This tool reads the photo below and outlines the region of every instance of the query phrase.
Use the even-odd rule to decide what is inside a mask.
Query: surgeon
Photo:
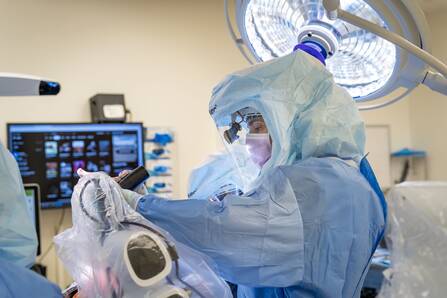
[[[4,298],[17,297],[43,297],[47,298],[62,297],[61,291],[58,287],[32,271],[28,268],[33,265],[36,257],[37,245],[37,236],[26,206],[24,189],[17,164],[13,157],[0,142],[0,297]]]
[[[210,105],[210,113],[221,134],[239,178],[240,193],[229,194],[220,199],[171,201],[152,195],[141,196],[135,193],[128,193],[126,199],[135,209],[155,224],[170,232],[174,238],[204,253],[213,259],[221,276],[230,282],[238,285],[238,297],[359,297],[364,279],[373,253],[383,235],[386,221],[386,204],[373,172],[364,155],[365,133],[364,126],[353,100],[345,90],[335,84],[333,78],[320,61],[301,49],[293,53],[230,75],[214,89]]]

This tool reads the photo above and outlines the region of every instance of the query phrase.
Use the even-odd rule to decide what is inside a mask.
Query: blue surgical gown
[[[47,298],[58,298],[63,296],[59,288],[55,285],[36,273],[26,268],[22,267],[10,262],[6,261],[0,259],[0,298],[20,298],[24,297]]]
[[[221,202],[201,200],[170,201],[152,196],[142,197],[136,209],[144,216],[170,233],[176,239],[200,251],[213,259],[221,276],[231,282],[239,285],[237,297],[359,297],[372,254],[385,226],[384,211],[378,196],[358,169],[337,158],[316,158],[312,157],[287,166],[280,166],[273,169],[257,189],[243,196],[228,196]]]

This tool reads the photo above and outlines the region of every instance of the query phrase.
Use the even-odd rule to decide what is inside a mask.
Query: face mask
[[[272,150],[272,146],[270,141],[270,137],[268,133],[263,134],[247,134],[246,139],[246,143],[252,159],[254,163],[261,167],[270,159]]]

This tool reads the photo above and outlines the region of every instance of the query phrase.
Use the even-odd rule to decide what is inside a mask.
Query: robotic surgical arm
[[[149,175],[142,166],[116,179],[110,177],[104,173],[96,173],[78,172],[81,178],[75,187],[71,201],[72,207],[73,227],[56,236],[54,240],[57,248],[57,253],[76,283],[64,292],[65,297],[73,297],[78,289],[81,296],[126,298],[131,297],[145,297],[164,298],[169,297],[192,298],[215,297],[231,297],[231,293],[226,284],[214,271],[203,255],[177,241],[168,233],[146,219],[125,202],[123,187],[133,189],[142,183]]]

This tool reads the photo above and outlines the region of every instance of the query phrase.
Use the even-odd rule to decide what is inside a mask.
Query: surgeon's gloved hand
[[[142,184],[142,185],[138,187],[136,191],[127,190],[125,189],[121,189],[124,200],[135,210],[138,204],[138,202],[143,196],[148,194],[147,190],[144,184]],[[118,177],[114,177],[115,182],[116,181],[120,181],[119,180],[130,172],[131,171],[125,170],[120,173]],[[80,168],[80,169],[77,170],[77,174],[81,177],[91,174],[91,173],[84,170]]]
[[[76,174],[80,177],[86,176],[92,173],[93,172],[88,172],[81,168],[79,168],[76,173],[78,173]]]
[[[136,192],[124,189],[121,190],[125,201],[130,205],[132,209],[136,210],[139,201],[144,195],[141,194]]]
[[[147,188],[146,187],[144,183],[138,187],[138,188],[133,191],[124,189],[122,189],[122,193],[125,200],[131,207],[132,209],[136,210],[139,200],[144,196],[148,194]],[[114,178],[117,182],[118,181],[130,173],[130,171],[129,170],[125,170],[120,173],[119,176]]]

